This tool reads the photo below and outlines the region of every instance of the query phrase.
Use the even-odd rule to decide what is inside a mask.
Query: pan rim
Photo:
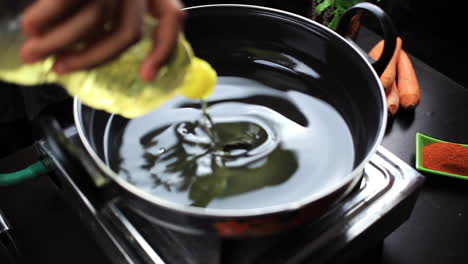
[[[365,167],[371,158],[376,152],[383,139],[384,134],[387,121],[387,104],[383,87],[380,82],[376,81],[377,86],[380,87],[382,111],[382,116],[379,126],[379,131],[370,149],[360,163],[350,173],[335,184],[331,184],[319,192],[313,193],[293,202],[260,208],[242,209],[224,209],[195,207],[181,204],[163,199],[149,193],[128,182],[111,170],[97,154],[89,142],[86,136],[81,117],[81,102],[76,96],[74,99],[74,120],[80,140],[97,167],[115,182],[127,191],[148,202],[157,206],[181,213],[201,216],[222,217],[244,217],[264,215],[297,210],[332,194],[341,189],[358,177],[361,177]],[[358,49],[352,45],[343,37],[334,31],[312,20],[290,12],[267,7],[239,4],[213,4],[211,5],[203,5],[186,8],[184,10],[193,10],[203,8],[224,7],[229,8],[233,7],[240,8],[255,9],[289,17],[318,27],[343,42],[356,53],[367,66],[375,80],[380,79],[370,63]]]

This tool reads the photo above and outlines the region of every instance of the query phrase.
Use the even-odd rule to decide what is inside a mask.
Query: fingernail
[[[146,82],[152,82],[155,76],[155,70],[153,67],[153,65],[146,64],[142,66],[141,73],[140,73],[142,80]]]
[[[153,81],[154,77],[155,77],[155,73],[153,69],[147,71],[146,81],[150,82]]]
[[[67,72],[68,71],[68,67],[67,64],[62,61],[58,61],[60,62],[56,62],[53,67],[53,71],[58,74],[63,74]]]
[[[20,56],[24,63],[33,63],[37,61],[38,59],[34,51],[33,46],[30,42],[26,42],[21,48],[20,52]]]

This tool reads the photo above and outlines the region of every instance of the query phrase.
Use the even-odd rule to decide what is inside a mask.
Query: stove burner
[[[191,264],[195,263],[214,264],[250,264],[301,263],[313,259],[314,263],[344,263],[360,255],[371,246],[379,243],[405,221],[411,213],[424,178],[415,170],[381,146],[366,167],[363,180],[358,188],[321,218],[297,229],[280,235],[259,238],[226,240],[216,237],[187,235],[152,224],[125,207],[120,196],[109,201],[101,190],[97,191],[91,183],[78,175],[70,175],[58,164],[57,176],[65,197],[78,212],[83,221],[89,228],[102,248],[114,263],[122,263]],[[79,144],[79,140],[73,132],[68,131],[71,140]],[[49,152],[45,143],[41,143],[45,152]]]

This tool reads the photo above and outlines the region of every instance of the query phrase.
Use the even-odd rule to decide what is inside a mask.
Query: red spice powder
[[[426,168],[461,175],[468,176],[468,148],[466,148],[457,144],[441,142],[437,142],[435,143],[429,144],[423,147],[422,153],[422,157],[423,165]]]

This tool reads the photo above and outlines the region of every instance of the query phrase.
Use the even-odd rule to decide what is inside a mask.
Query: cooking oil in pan
[[[350,173],[354,164],[354,147],[350,131],[340,114],[330,105],[319,99],[297,91],[282,91],[271,88],[259,82],[239,77],[219,77],[217,87],[206,103],[204,112],[199,103],[182,98],[175,98],[154,111],[139,118],[127,121],[120,128],[116,142],[109,142],[113,137],[108,137],[107,162],[119,175],[138,187],[162,199],[181,204],[209,208],[232,209],[262,208],[297,201],[309,195],[318,194]],[[108,126],[108,131],[114,129],[112,120]]]

